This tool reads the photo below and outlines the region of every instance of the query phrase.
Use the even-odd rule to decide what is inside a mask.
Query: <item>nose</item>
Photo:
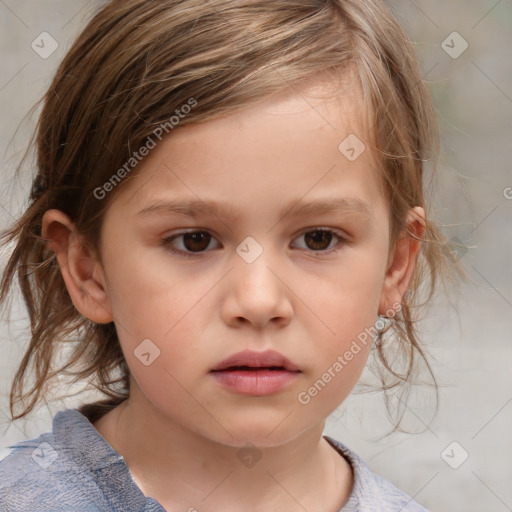
[[[258,329],[264,328],[270,323],[280,327],[287,325],[291,320],[293,313],[291,298],[293,294],[289,287],[286,277],[277,262],[275,258],[271,258],[270,251],[265,250],[253,263],[248,263],[235,254],[234,267],[227,277],[225,284],[227,291],[222,308],[222,317],[225,323],[233,327],[239,327],[245,324],[250,325]]]

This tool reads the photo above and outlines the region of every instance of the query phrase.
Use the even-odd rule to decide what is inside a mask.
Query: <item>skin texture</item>
[[[321,437],[326,417],[347,397],[362,372],[371,346],[368,342],[306,406],[296,398],[322,376],[350,346],[353,340],[402,298],[411,279],[420,243],[404,235],[393,250],[389,245],[389,209],[379,180],[378,165],[368,147],[353,163],[337,147],[351,133],[368,142],[362,120],[363,104],[359,88],[350,80],[337,99],[327,99],[325,84],[313,80],[300,88],[290,88],[241,113],[176,130],[143,160],[140,174],[130,178],[107,211],[102,229],[100,254],[84,245],[68,217],[55,209],[44,213],[43,234],[56,254],[72,300],[81,314],[98,323],[114,321],[132,377],[132,397],[96,422],[95,427],[125,459],[138,486],[169,510],[279,510],[338,511],[348,498],[354,481],[348,463]],[[246,348],[254,351],[277,350],[302,370],[289,387],[268,396],[245,396],[223,388],[208,372],[222,360]],[[150,215],[138,215],[139,211],[156,202],[178,199],[230,202],[232,216],[208,211],[193,218],[164,211]],[[366,203],[369,212],[349,210],[296,217],[285,205],[298,205],[329,198],[352,198]],[[160,350],[160,355],[146,367],[133,352],[147,338]],[[264,251],[249,264],[235,250],[250,235]],[[201,243],[179,237],[163,244],[163,240],[186,230],[206,231],[212,236]],[[261,459],[251,468],[241,462],[239,449],[249,443]],[[408,220],[411,230],[421,239],[423,209],[410,210]],[[313,238],[318,227],[333,230],[332,239]],[[189,258],[169,251],[170,246],[182,251],[203,250]]]

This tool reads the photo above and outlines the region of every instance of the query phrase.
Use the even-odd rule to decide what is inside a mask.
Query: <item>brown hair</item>
[[[16,274],[31,322],[31,340],[15,376],[10,393],[10,409],[13,420],[27,415],[45,395],[48,382],[64,371],[78,379],[87,379],[108,398],[103,402],[81,408],[94,418],[129,397],[129,372],[119,345],[114,324],[96,324],[81,315],[72,304],[55,258],[41,236],[42,215],[49,209],[59,209],[68,215],[91,248],[98,248],[102,216],[123,185],[135,175],[136,168],[104,197],[98,200],[97,189],[104,186],[161,125],[169,126],[169,117],[178,107],[195,102],[187,116],[180,116],[179,126],[203,122],[247,108],[285,87],[322,72],[334,77],[343,75],[349,68],[355,70],[371,115],[372,143],[382,163],[382,176],[391,212],[391,237],[394,242],[404,226],[406,211],[415,206],[427,207],[423,186],[425,160],[435,161],[439,146],[436,118],[413,51],[404,33],[382,0],[242,0],[111,0],[94,16],[67,53],[45,95],[43,107],[36,129],[37,169],[28,208],[2,237],[4,244],[16,242],[1,281],[0,300],[4,304]],[[426,362],[415,325],[420,308],[429,302],[439,280],[452,275],[444,246],[447,241],[427,215],[425,235],[412,283],[402,303],[402,309],[388,329],[394,346],[399,346],[404,364],[397,370],[386,351],[386,336],[380,333],[374,345],[383,367],[382,383],[387,387],[410,382],[417,354]],[[420,283],[429,282],[425,301],[420,303]],[[70,348],[62,364],[55,364],[62,347]]]

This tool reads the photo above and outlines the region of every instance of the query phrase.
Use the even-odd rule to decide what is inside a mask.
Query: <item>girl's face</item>
[[[358,126],[363,106],[359,90],[353,87],[339,100],[318,99],[298,92],[280,94],[244,112],[201,124],[179,128],[155,147],[112,204],[105,217],[101,238],[101,279],[106,292],[105,308],[111,312],[132,377],[132,406],[212,440],[234,446],[251,442],[260,446],[273,446],[294,438],[311,428],[321,426],[326,417],[346,398],[360,376],[370,348],[371,336],[363,343],[360,335],[374,326],[378,314],[391,306],[385,296],[389,249],[389,212],[370,152],[360,144],[368,137]],[[253,352],[224,364],[224,371],[214,371],[224,360],[243,351]],[[267,351],[275,351],[288,360],[257,357]]]

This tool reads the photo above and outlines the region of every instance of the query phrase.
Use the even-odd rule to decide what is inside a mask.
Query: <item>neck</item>
[[[98,420],[94,425],[100,433],[125,460],[136,483],[145,495],[155,498],[169,512],[176,510],[208,510],[241,511],[249,509],[256,512],[269,510],[291,511],[301,510],[337,512],[348,498],[353,484],[350,466],[322,437],[324,422],[314,426],[294,439],[280,445],[264,448],[229,446],[201,436],[162,416],[131,398]]]

